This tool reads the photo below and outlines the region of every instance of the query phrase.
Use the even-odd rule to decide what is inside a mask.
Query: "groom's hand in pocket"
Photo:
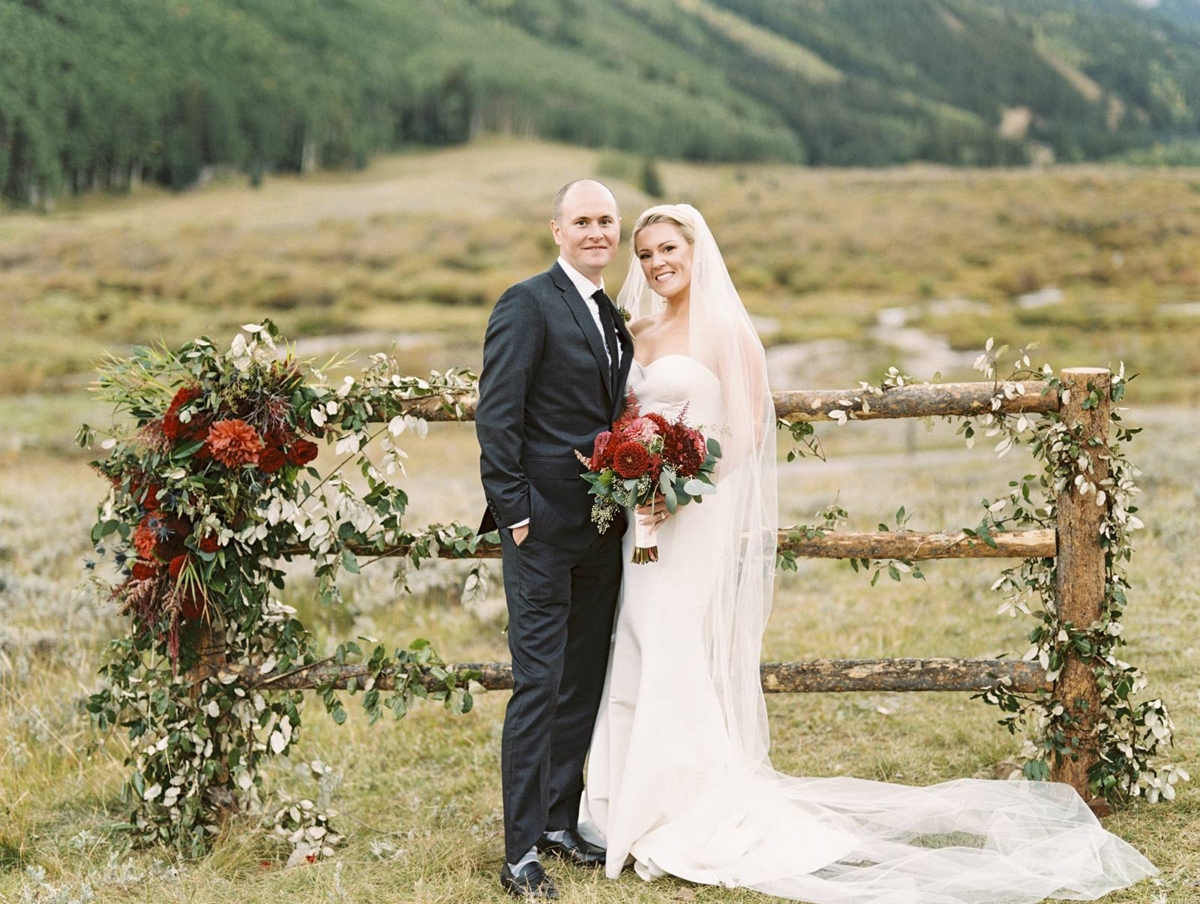
[[[519,548],[525,540],[529,532],[529,524],[525,524],[511,529],[513,541]]]

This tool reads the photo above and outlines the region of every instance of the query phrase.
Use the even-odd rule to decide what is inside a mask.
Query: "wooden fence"
[[[1058,495],[1058,528],[998,533],[993,546],[959,532],[839,532],[803,539],[788,538],[788,530],[780,531],[779,546],[805,558],[905,558],[916,560],[951,558],[1057,558],[1057,595],[1061,619],[1085,626],[1099,619],[1105,592],[1105,559],[1099,536],[1104,509],[1069,485]],[[1087,663],[1071,658],[1052,683],[1038,664],[1017,660],[929,659],[822,660],[762,664],[764,692],[931,691],[984,691],[1006,680],[1013,689],[1028,693],[1047,688],[1074,718],[1073,739],[1079,742],[1080,756],[1053,767],[1052,779],[1072,784],[1087,800],[1087,771],[1097,760],[1094,732],[1100,697],[1095,675]],[[831,420],[840,411],[853,420],[981,415],[991,410],[997,387],[993,382],[903,386],[878,394],[860,390],[784,391],[773,394],[778,416],[792,420]],[[999,413],[1059,412],[1068,427],[1083,426],[1084,454],[1090,458],[1096,484],[1108,475],[1107,458],[1103,455],[1110,418],[1110,373],[1107,369],[1074,368],[1061,371],[1061,395],[1040,382],[1029,382],[1000,402]],[[326,664],[270,681],[274,688],[313,688],[331,683],[343,688],[355,678],[359,687],[368,673],[366,666]],[[482,686],[492,691],[512,688],[511,666],[503,663],[461,663],[451,669],[480,671]],[[474,403],[461,403],[462,417],[455,417],[436,399],[415,403],[409,411],[433,421],[472,420]],[[499,558],[499,546],[481,544],[476,556]],[[1093,408],[1082,407],[1094,388],[1101,402]],[[390,677],[384,674],[376,686],[388,689]],[[254,675],[239,668],[242,678],[254,683]],[[402,555],[408,550],[399,546],[387,552]]]

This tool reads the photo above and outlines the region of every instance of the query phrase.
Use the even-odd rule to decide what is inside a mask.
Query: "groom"
[[[476,420],[487,509],[479,532],[500,529],[514,689],[505,716],[502,746],[502,775],[506,855],[500,883],[514,897],[557,897],[555,887],[540,865],[539,852],[584,865],[603,865],[604,853],[576,833],[585,757],[603,688],[621,570],[621,524],[601,535],[590,521],[591,499],[575,451],[590,455],[596,435],[608,428],[620,409],[632,357],[632,339],[603,287],[602,270],[614,260],[621,232],[617,202],[607,186],[583,179],[564,186],[557,194],[550,229],[561,254],[551,269],[509,288],[497,301],[487,327]]]

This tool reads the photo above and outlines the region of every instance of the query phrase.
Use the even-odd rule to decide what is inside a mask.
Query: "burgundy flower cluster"
[[[275,473],[287,465],[302,466],[317,458],[318,448],[315,443],[299,437],[282,419],[263,435],[244,419],[239,417],[220,418],[199,408],[195,403],[203,399],[203,391],[197,386],[185,386],[176,393],[162,419],[161,432],[169,443],[202,441],[202,445],[194,454],[198,460],[214,460],[228,469],[236,469],[252,463],[263,473]],[[190,419],[185,422],[180,416],[188,407]]]
[[[610,429],[597,435],[589,465],[591,471],[600,472],[610,468],[621,478],[632,479],[648,476],[657,484],[664,467],[670,467],[678,477],[689,478],[698,475],[707,458],[706,439],[702,432],[685,424],[686,409],[673,422],[658,413],[641,414],[633,394],[623,415]]]
[[[129,492],[142,514],[133,532],[131,545],[135,556],[129,567],[129,580],[115,590],[148,625],[164,605],[177,604],[179,615],[188,620],[202,617],[207,597],[196,552],[213,553],[219,548],[216,535],[194,536],[195,529],[190,520],[171,511],[174,507],[152,475],[139,473],[130,481]],[[197,471],[216,465],[231,471],[251,466],[266,475],[274,475],[288,466],[298,468],[314,460],[320,451],[314,442],[300,437],[287,421],[286,410],[272,410],[269,420],[273,425],[262,433],[247,421],[248,414],[205,407],[205,392],[199,385],[187,385],[177,391],[162,416],[146,425],[151,434],[162,436],[168,450],[176,450],[185,443],[198,444],[190,456]],[[277,409],[288,404],[274,399]]]

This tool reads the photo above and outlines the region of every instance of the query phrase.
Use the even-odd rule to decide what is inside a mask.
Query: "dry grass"
[[[0,307],[7,329],[0,393],[15,394],[70,385],[103,352],[162,337],[176,343],[205,330],[219,336],[249,320],[270,315],[294,338],[363,333],[428,334],[466,349],[477,347],[489,304],[511,282],[545,266],[554,251],[546,228],[548,199],[564,180],[600,172],[637,174],[639,162],[608,152],[497,140],[455,149],[387,158],[360,173],[274,178],[255,191],[233,180],[176,196],[149,189],[127,199],[83,198],[51,217],[22,212],[0,217],[0,264],[6,288]],[[1192,402],[1200,369],[1199,268],[1193,248],[1200,228],[1200,178],[1196,171],[1078,167],[1048,170],[977,171],[918,166],[887,170],[812,170],[781,166],[701,166],[659,163],[668,197],[699,205],[712,224],[750,309],[780,321],[773,343],[840,337],[859,349],[884,342],[867,334],[882,307],[907,306],[912,322],[968,350],[992,335],[1013,345],[1039,340],[1062,363],[1126,362],[1145,373],[1145,398]],[[628,223],[650,200],[632,185],[637,175],[611,177]],[[1047,287],[1061,288],[1065,302],[1048,308],[1022,308],[1017,297]],[[967,313],[948,313],[934,302],[956,297],[980,303]],[[619,284],[623,260],[609,278]]]
[[[166,850],[118,851],[123,740],[96,737],[78,704],[95,683],[102,642],[123,626],[106,604],[78,590],[91,507],[102,491],[69,441],[80,419],[102,424],[108,415],[82,389],[97,354],[159,336],[176,342],[202,331],[224,339],[237,324],[268,314],[322,355],[342,345],[370,352],[397,336],[401,358],[413,371],[479,362],[479,335],[492,296],[549,259],[543,201],[563,180],[595,170],[599,155],[585,150],[497,143],[385,160],[364,173],[272,180],[258,193],[230,183],[183,195],[87,200],[50,218],[22,214],[0,218],[6,345],[0,373],[0,756],[0,902],[93,900],[193,902],[358,901],[455,902],[504,900],[495,881],[501,853],[498,744],[504,694],[483,695],[466,718],[423,707],[401,723],[368,727],[356,713],[340,728],[310,707],[303,750],[341,770],[340,824],[349,837],[335,862],[284,872],[284,852],[249,821],[232,824],[212,855],[199,863],[172,863]],[[1015,345],[1037,338],[1057,366],[1123,359],[1146,376],[1132,386],[1135,402],[1195,400],[1200,389],[1199,317],[1176,303],[1198,300],[1193,238],[1200,226],[1197,174],[1086,169],[987,173],[919,168],[873,172],[658,165],[671,195],[697,203],[714,224],[751,308],[778,321],[777,343],[832,339],[822,360],[815,345],[796,349],[814,386],[852,385],[898,359],[873,327],[884,307],[910,307],[911,322],[967,347],[992,334]],[[994,616],[993,565],[975,562],[932,564],[928,581],[870,586],[844,566],[817,561],[781,578],[764,656],[987,655],[1019,648],[1028,625]],[[1144,533],[1134,565],[1128,658],[1149,671],[1152,692],[1171,703],[1179,731],[1173,758],[1200,777],[1200,702],[1195,681],[1200,636],[1196,422],[1191,409],[1138,409],[1129,419],[1148,428],[1133,454],[1145,467]],[[771,698],[776,766],[795,774],[848,775],[916,783],[992,773],[1019,745],[994,726],[996,712],[960,695],[855,694]],[[977,522],[978,499],[996,494],[1029,464],[1017,453],[993,463],[985,451],[966,452],[943,427],[928,434],[916,423],[821,427],[830,460],[782,467],[784,521],[805,521],[836,498],[866,528],[906,505],[918,530]],[[345,606],[321,610],[299,565],[287,593],[324,645],[366,633],[399,643],[424,635],[451,659],[506,659],[497,574],[488,600],[463,606],[453,565],[418,572],[411,597],[398,591],[385,562],[348,586]],[[1108,823],[1160,865],[1163,879],[1110,898],[1128,904],[1200,901],[1200,792],[1189,785],[1172,804],[1129,807]],[[482,507],[470,428],[436,424],[423,444],[411,444],[411,523],[454,518],[473,524]],[[554,872],[570,902],[761,902],[762,896],[668,881],[647,885],[628,874],[615,884],[561,867]],[[1067,300],[1043,309],[1020,308],[1013,294],[1059,285]],[[283,765],[269,779],[291,793],[312,793]],[[627,217],[647,200],[620,180],[615,183]],[[955,295],[979,302],[974,309],[932,304]]]
[[[147,900],[224,902],[392,900],[420,902],[501,901],[495,877],[502,848],[497,760],[504,694],[482,695],[474,712],[461,719],[427,706],[400,723],[368,727],[356,711],[340,729],[310,707],[303,753],[334,763],[344,776],[337,803],[348,840],[335,862],[287,872],[279,868],[285,852],[247,822],[233,824],[209,859],[169,866],[165,850],[115,853],[109,825],[120,819],[121,738],[97,739],[76,706],[93,681],[98,641],[119,625],[90,599],[71,596],[86,543],[83,518],[99,487],[76,458],[12,462],[0,473],[0,508],[22,531],[8,541],[1,566],[7,602],[33,571],[50,577],[34,605],[3,609],[5,631],[40,636],[66,624],[42,650],[10,647],[11,670],[0,681],[0,900],[58,900],[27,871],[45,869],[45,883],[78,895],[87,882],[101,901]],[[987,590],[995,567],[983,562],[939,563],[928,568],[929,580],[869,588],[865,579],[834,563],[815,562],[782,579],[763,655],[776,660],[817,656],[982,655],[1019,648],[1026,624],[993,615],[997,599]],[[997,713],[964,695],[853,694],[780,696],[769,699],[776,766],[794,774],[847,775],[921,784],[963,776],[990,777],[996,764],[1015,754],[1018,743],[993,725]],[[1139,546],[1128,626],[1130,659],[1147,667],[1152,691],[1172,703],[1179,731],[1173,758],[1200,775],[1200,707],[1194,680],[1200,609],[1200,569],[1186,538],[1200,528],[1193,474],[1199,463],[1189,411],[1151,408],[1131,417],[1149,428],[1137,456],[1145,465],[1147,531]],[[803,520],[836,497],[866,527],[904,503],[917,511],[913,527],[925,529],[969,523],[977,502],[1026,466],[1018,453],[993,463],[984,451],[958,451],[944,428],[912,437],[896,424],[858,424],[826,432],[832,461],[784,467],[782,484],[786,520]],[[310,584],[298,573],[287,593],[325,644],[366,633],[399,642],[425,635],[451,659],[505,659],[498,588],[482,604],[460,604],[453,564],[413,575],[414,596],[402,596],[384,570],[349,585],[345,607],[324,611],[311,602]],[[1112,897],[1113,902],[1191,901],[1200,875],[1200,791],[1188,786],[1174,803],[1123,810],[1108,825],[1148,854],[1163,870],[1162,880]],[[438,426],[424,443],[410,445],[414,521],[453,516],[469,522],[480,508],[470,427]],[[734,902],[765,900],[747,892],[697,888],[670,880],[648,885],[628,874],[615,884],[559,866],[565,901],[602,903],[682,900]],[[312,793],[282,766],[270,780],[293,793]]]

